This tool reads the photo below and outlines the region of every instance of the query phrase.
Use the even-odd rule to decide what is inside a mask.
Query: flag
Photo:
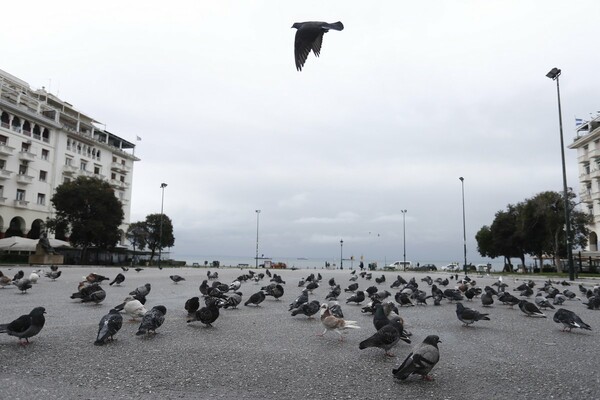
[[[136,141],[141,141],[142,140],[141,137],[137,136],[136,137]]]
[[[583,119],[577,118],[575,118],[575,121],[576,127],[582,125],[583,123]]]

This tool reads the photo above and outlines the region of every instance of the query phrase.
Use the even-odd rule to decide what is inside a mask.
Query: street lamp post
[[[340,240],[340,269],[343,269],[343,240]]]
[[[162,189],[161,202],[161,214],[160,218],[159,239],[159,245],[158,243],[159,248],[158,269],[162,269],[161,263],[162,251],[162,242],[163,222],[163,218],[164,194],[164,190],[167,186],[167,184],[165,183],[161,183],[160,188]]]
[[[566,170],[564,146],[563,135],[562,116],[560,96],[559,77],[561,74],[561,70],[555,67],[545,75],[549,78],[556,81],[557,91],[559,120],[560,142],[562,166],[563,189],[565,221],[567,256],[568,261],[569,279],[573,282],[575,279],[575,275],[572,251],[570,240],[571,232],[570,219],[569,215],[568,192]]]
[[[405,221],[405,217],[407,210],[401,210],[401,212],[403,216],[403,267],[405,271],[406,269],[406,236]]]
[[[257,217],[256,245],[256,246],[255,267],[258,268],[258,264],[259,244],[259,217],[261,210],[255,210]]]
[[[459,177],[460,182],[461,180],[462,196],[462,206],[463,228],[463,236],[464,258],[464,264],[463,268],[465,275],[468,275],[467,258],[466,236],[466,228],[465,211],[464,190],[464,179],[463,177]]]

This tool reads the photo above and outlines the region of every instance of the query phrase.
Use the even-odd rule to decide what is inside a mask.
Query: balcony
[[[18,200],[14,200],[14,206],[17,208],[27,208],[29,203],[29,202],[24,200],[20,200],[16,199]]]
[[[31,184],[33,180],[33,178],[34,177],[23,174],[17,174],[17,183],[26,184]]]
[[[4,155],[8,156],[13,154],[14,148],[12,147],[10,147],[5,144],[0,144],[0,155]]]
[[[125,188],[125,183],[115,179],[111,179],[109,183],[114,187],[116,188],[123,189]]]
[[[34,161],[36,156],[35,155],[35,154],[28,151],[23,151],[23,150],[19,152],[19,159],[24,160],[30,161]]]
[[[592,203],[592,197],[590,191],[585,190],[580,192],[580,198],[582,202],[588,203]]]
[[[579,178],[580,182],[589,182],[591,181],[591,177],[589,172],[585,172],[581,174],[580,173]]]
[[[75,167],[71,165],[64,165],[63,168],[63,173],[66,175],[72,175],[76,173],[77,173],[78,169]]]
[[[114,170],[119,172],[124,173],[130,172],[131,168],[121,163],[113,162],[111,164],[111,170]]]
[[[4,180],[9,179],[11,175],[14,172],[4,169],[0,169],[0,180]]]

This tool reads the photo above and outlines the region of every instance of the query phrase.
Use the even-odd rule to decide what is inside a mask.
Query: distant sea
[[[250,268],[256,267],[256,261],[254,256],[246,256],[200,255],[192,255],[178,254],[174,252],[170,254],[170,258],[179,261],[186,261],[187,266],[191,266],[196,263],[202,266],[207,262],[209,266],[213,261],[219,261],[221,266],[229,266],[236,267],[242,265],[246,265]],[[320,269],[325,268],[325,263],[328,262],[331,268],[339,268],[340,261],[339,257],[335,259],[317,258],[289,257],[273,257],[273,258],[258,259],[258,265],[262,264],[267,260],[273,263],[282,262],[286,264],[288,268],[296,267],[302,269]],[[429,261],[419,261],[406,260],[411,262],[414,266],[418,261],[420,265],[429,264],[434,264],[439,269],[444,266],[453,263],[462,264],[461,260]],[[492,271],[502,271],[503,267],[503,263],[496,260],[466,260],[474,265],[491,263],[492,267]],[[384,258],[379,260],[363,260],[365,267],[372,262],[376,262],[379,269],[385,266],[401,259]],[[360,259],[343,259],[343,269],[359,268]]]

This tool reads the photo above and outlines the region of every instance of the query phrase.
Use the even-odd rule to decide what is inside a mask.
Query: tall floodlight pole
[[[261,210],[255,210],[257,217],[257,221],[256,240],[256,250],[255,263],[255,267],[258,268],[258,262],[259,256],[258,258],[259,250],[259,217]]]
[[[401,210],[401,212],[403,216],[403,267],[405,271],[406,269],[406,231],[405,226],[406,228],[405,221],[405,217],[407,210]]]
[[[167,186],[167,184],[165,183],[161,183],[160,187],[162,191],[161,200],[161,214],[160,218],[159,239],[159,245],[158,243],[159,248],[158,269],[162,269],[161,263],[162,251],[162,241],[163,223],[163,219],[164,213],[163,215],[164,197],[164,190]]]
[[[340,269],[343,269],[343,240],[340,240]]]
[[[460,182],[461,180],[462,196],[462,206],[463,228],[463,236],[464,258],[464,264],[463,269],[465,273],[465,275],[468,275],[467,258],[466,234],[466,227],[465,210],[464,189],[464,179],[463,177],[459,177]]]
[[[574,281],[575,279],[575,275],[572,251],[570,239],[571,235],[570,214],[569,208],[568,193],[565,157],[563,135],[562,116],[560,95],[559,78],[561,74],[561,70],[555,67],[545,75],[549,78],[556,81],[557,90],[558,106],[560,142],[562,166],[563,188],[565,223],[565,230],[567,253],[569,276],[569,280]]]

